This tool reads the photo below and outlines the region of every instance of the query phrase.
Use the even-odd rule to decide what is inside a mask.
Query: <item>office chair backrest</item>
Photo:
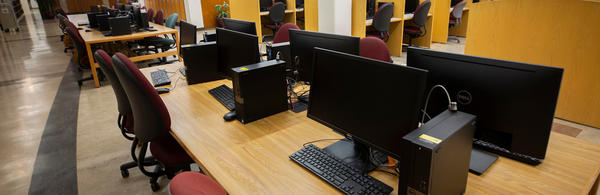
[[[269,16],[272,21],[276,23],[279,23],[283,21],[285,16],[285,8],[286,10],[285,4],[281,2],[276,2],[272,7],[269,12]]]
[[[380,38],[374,37],[365,37],[360,40],[360,56],[372,59],[381,60],[381,61],[390,62],[392,61],[391,58],[389,50],[386,43],[382,40]]]
[[[59,27],[64,33],[64,31],[66,27],[66,17],[61,14],[57,14],[57,16],[56,16],[59,20]]]
[[[116,53],[112,58],[113,63],[116,74],[123,88],[126,93],[132,109],[133,114],[135,118],[134,123],[134,131],[137,138],[144,142],[150,142],[160,137],[167,136],[171,123],[169,113],[164,103],[153,86],[140,71],[134,63],[127,57],[120,53]]]
[[[463,0],[455,5],[452,10],[451,15],[452,17],[457,19],[461,18],[463,14],[463,10],[467,2]]]
[[[377,31],[384,32],[388,32],[389,30],[390,23],[393,16],[394,6],[392,3],[386,3],[377,10],[373,18],[372,25]]]
[[[429,0],[427,0],[423,2],[415,9],[414,16],[412,21],[416,24],[420,26],[425,26],[427,21],[428,14],[431,6],[431,1]]]
[[[163,24],[163,12],[162,10],[158,10],[154,18],[154,23],[161,25]]]
[[[154,9],[152,8],[150,8],[147,12],[148,21],[151,22],[155,21],[153,20],[154,18],[153,19],[154,15]]]
[[[176,24],[178,18],[178,14],[176,13],[174,13],[170,15],[165,23],[165,26],[171,28],[175,28],[175,24]]]
[[[67,35],[68,35],[75,45],[75,47],[77,54],[78,63],[81,67],[82,66],[89,64],[89,61],[85,59],[87,55],[85,45],[83,39],[82,39],[77,31],[77,29],[70,26],[66,27]]]
[[[132,113],[129,101],[125,92],[121,85],[121,84],[114,70],[114,67],[112,63],[112,58],[103,50],[97,50],[94,54],[94,59],[99,65],[103,73],[108,79],[111,84],[117,100],[118,106],[118,111],[120,114],[127,115]]]
[[[273,43],[276,44],[274,43],[288,42],[289,40],[289,29],[301,29],[295,24],[291,23],[287,23],[283,25],[279,28],[279,29],[275,35],[275,36],[273,39]]]

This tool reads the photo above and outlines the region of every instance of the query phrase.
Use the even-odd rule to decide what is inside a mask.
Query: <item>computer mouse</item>
[[[237,113],[235,111],[231,111],[233,112],[230,112],[224,115],[223,118],[226,121],[231,121],[237,118]]]
[[[159,95],[160,94],[171,92],[170,91],[170,89],[166,88],[158,88],[156,89]]]
[[[91,32],[93,30],[87,29],[86,28],[85,32]]]

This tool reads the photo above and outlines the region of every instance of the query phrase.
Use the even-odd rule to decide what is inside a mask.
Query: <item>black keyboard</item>
[[[171,81],[169,77],[167,72],[163,69],[159,69],[159,70],[151,72],[151,76],[154,87],[155,87],[172,84],[171,83]]]
[[[220,86],[210,90],[209,91],[210,94],[227,108],[228,110],[233,111],[235,107],[234,95],[232,89],[225,85]]]
[[[488,142],[482,140],[476,139],[475,138],[473,142],[475,146],[479,146],[483,149],[496,153],[498,153],[504,156],[529,164],[533,165],[537,165],[541,163],[543,159],[536,158],[531,156],[519,153],[509,151],[509,150]]]
[[[291,159],[341,191],[347,194],[388,194],[392,192],[393,188],[370,176],[361,174],[359,170],[346,164],[327,153],[323,150],[311,144],[290,155],[290,159]]]

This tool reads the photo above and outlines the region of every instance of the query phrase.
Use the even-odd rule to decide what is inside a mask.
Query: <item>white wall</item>
[[[345,35],[351,35],[352,5],[352,0],[319,0],[318,3],[319,10],[318,11],[319,28],[319,32],[331,33]]]
[[[185,4],[186,15],[187,21],[188,22],[197,26],[197,28],[202,28],[204,27],[203,22],[202,10],[201,1],[199,0],[185,0],[184,4]]]

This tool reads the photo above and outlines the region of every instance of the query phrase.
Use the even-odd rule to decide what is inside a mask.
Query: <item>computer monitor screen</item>
[[[231,68],[239,67],[240,66],[254,64],[260,62],[260,59],[258,47],[258,37],[255,35],[248,34],[227,29],[219,28],[216,29],[217,37],[218,59],[218,69],[221,74],[231,77],[232,73]]]
[[[376,6],[376,0],[367,0],[366,10],[367,14],[367,19],[372,19],[374,17]]]
[[[197,29],[195,25],[188,23],[182,20],[181,22],[180,20],[180,43],[181,45],[190,44],[196,44],[197,42],[196,38],[197,34]]]
[[[414,13],[416,9],[420,2],[418,1],[420,0],[406,0],[405,3],[405,13]]]
[[[559,68],[535,65],[523,63],[448,53],[416,48],[408,48],[407,66],[424,69],[429,71],[427,91],[434,85],[441,84],[447,89],[452,100],[457,102],[459,111],[476,115],[478,120],[476,127],[474,147],[480,145],[478,140],[493,144],[514,153],[522,154],[539,159],[539,163],[545,156],[562,77],[563,69]],[[442,93],[434,92],[429,102],[427,113],[433,117],[447,108],[447,97]],[[508,154],[482,148],[505,156]]]
[[[318,47],[342,52],[350,54],[359,55],[360,43],[360,38],[356,37],[323,33],[291,29],[290,30],[290,42],[292,61],[298,72],[298,80],[303,81],[310,82],[312,78],[313,66],[313,48]]]
[[[271,8],[273,4],[273,0],[260,0],[260,10],[263,11],[267,11]]]
[[[427,75],[427,71],[415,68],[397,65],[386,62],[364,58],[359,56],[317,48],[315,52],[314,61],[315,65],[313,82],[310,88],[310,100],[308,106],[308,117],[344,134],[349,135],[356,141],[374,147],[395,158],[400,158],[401,152],[401,141],[403,136],[417,128],[419,113],[424,97]]]
[[[96,5],[91,5],[90,8],[90,12],[99,12],[100,10],[98,6]]]
[[[100,31],[106,31],[110,30],[110,27],[108,19],[109,19],[109,15],[107,14],[98,14],[97,13],[96,18],[98,25],[98,27]]]
[[[452,0],[451,3],[451,7],[453,7],[457,4],[463,1],[464,0]]]
[[[242,32],[247,34],[256,35],[256,26],[254,22],[239,20],[228,18],[223,18],[224,26],[224,28],[235,31]]]
[[[98,27],[98,22],[96,18],[96,15],[99,13],[88,13],[87,15],[89,23],[89,27],[92,28],[94,28]]]

